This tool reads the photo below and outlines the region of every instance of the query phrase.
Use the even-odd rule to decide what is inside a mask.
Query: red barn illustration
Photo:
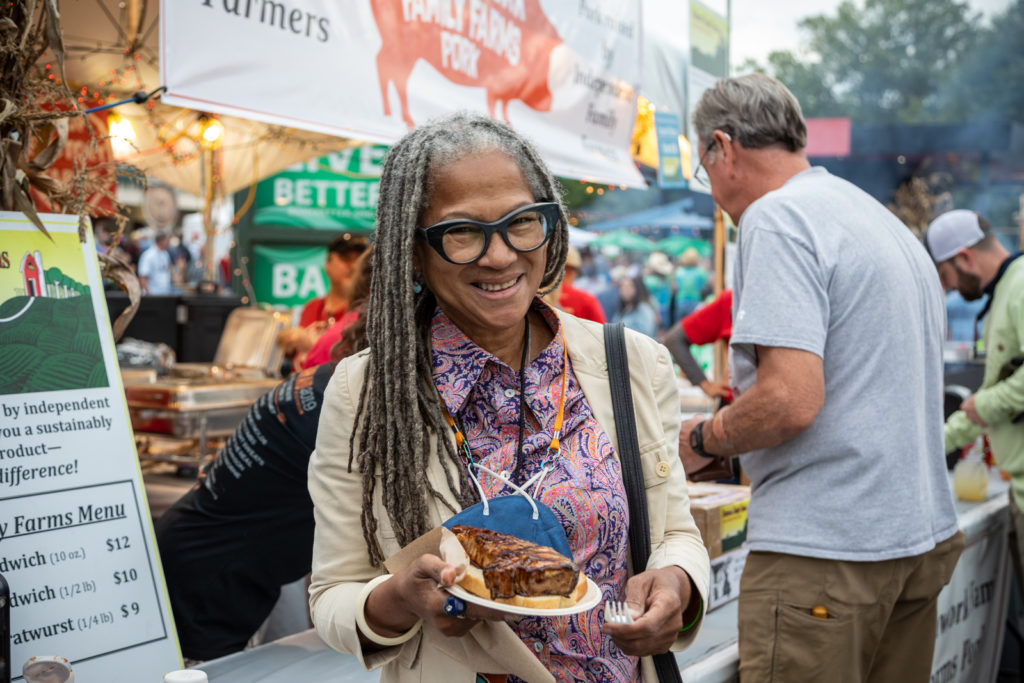
[[[389,117],[388,85],[393,83],[398,93],[402,117],[408,127],[415,126],[408,107],[407,85],[410,74],[418,61],[424,60],[436,69],[448,80],[459,85],[485,88],[488,112],[495,118],[497,104],[502,104],[502,118],[507,121],[507,102],[518,99],[536,111],[550,111],[553,97],[547,85],[551,52],[563,42],[536,0],[440,0],[436,2],[411,2],[407,0],[370,0],[382,43],[376,59],[384,111]]]
[[[43,297],[47,296],[45,279],[43,271],[42,257],[39,251],[33,252],[26,252],[21,261],[20,270],[23,277],[26,295],[34,297]]]

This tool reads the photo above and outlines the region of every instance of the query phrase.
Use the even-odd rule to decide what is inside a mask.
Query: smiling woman
[[[441,242],[442,249],[426,249],[422,240],[416,249],[414,263],[441,308],[469,338],[512,365],[517,361],[523,320],[540,286],[546,267],[546,252],[538,248],[546,240],[545,219],[529,212],[533,219],[525,222],[529,249],[515,249],[509,225],[498,240],[478,227],[458,220],[499,221],[511,211],[516,216],[524,216],[517,210],[534,205],[534,198],[516,161],[499,151],[490,151],[462,158],[435,172],[433,200],[423,213],[422,222],[428,225],[438,224],[446,233]],[[463,265],[451,262],[463,258],[473,259]],[[540,321],[536,329],[543,337],[544,325]],[[560,217],[555,203],[554,217]]]
[[[422,679],[472,680],[478,672],[511,674],[509,680],[635,680],[640,667],[646,680],[655,680],[647,655],[687,645],[697,631],[680,627],[699,621],[709,576],[707,554],[690,515],[680,462],[672,451],[678,439],[678,395],[667,351],[648,338],[627,334],[641,452],[652,455],[644,463],[654,559],[631,576],[627,561],[629,514],[615,442],[605,427],[614,425],[601,327],[549,308],[539,297],[561,281],[567,250],[567,219],[557,184],[531,144],[504,125],[481,115],[455,114],[409,132],[388,154],[381,178],[372,285],[366,311],[369,351],[341,362],[326,392],[309,481],[316,517],[310,606],[316,628],[331,647],[357,655],[367,667],[384,666],[382,680],[406,680],[410,660]],[[432,549],[382,575],[384,560],[472,504],[525,489],[552,513],[558,538],[604,600],[625,596],[636,608],[636,624],[603,624],[601,607],[568,616],[527,616],[505,622],[507,614],[475,603],[462,606],[438,586],[453,586],[457,572]],[[507,533],[517,520],[494,505],[489,528]]]

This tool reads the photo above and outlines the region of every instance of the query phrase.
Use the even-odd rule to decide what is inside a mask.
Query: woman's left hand
[[[676,566],[647,570],[627,580],[625,600],[634,619],[634,624],[605,624],[602,629],[626,655],[643,656],[666,652],[675,641],[683,625],[682,618],[691,598],[691,580],[687,573]]]

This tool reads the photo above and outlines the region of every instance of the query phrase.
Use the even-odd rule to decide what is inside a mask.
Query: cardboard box
[[[724,484],[687,482],[689,488],[691,511],[711,558],[740,547],[747,537],[747,510],[750,498],[750,487]]]

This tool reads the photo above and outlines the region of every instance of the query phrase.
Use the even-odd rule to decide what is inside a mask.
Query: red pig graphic
[[[547,83],[551,52],[563,41],[540,7],[539,0],[370,0],[382,43],[376,59],[384,113],[390,117],[391,109],[388,97],[388,85],[393,82],[398,93],[403,121],[411,128],[414,122],[409,112],[407,89],[408,79],[418,60],[424,59],[454,84],[486,88],[487,111],[494,118],[497,103],[502,104],[502,117],[507,123],[507,103],[516,98],[536,111],[550,111],[553,98]]]

